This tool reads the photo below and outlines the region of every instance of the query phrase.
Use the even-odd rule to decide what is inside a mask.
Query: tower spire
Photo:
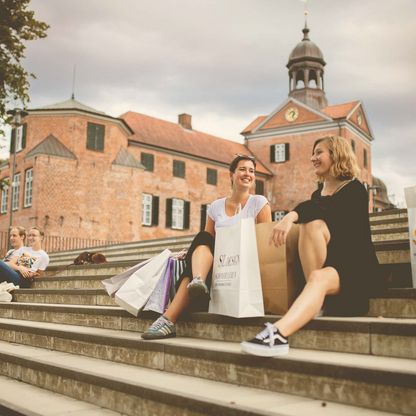
[[[72,86],[72,90],[71,99],[74,100],[75,96],[75,89],[76,73],[76,64],[74,64],[73,69],[73,73]]]

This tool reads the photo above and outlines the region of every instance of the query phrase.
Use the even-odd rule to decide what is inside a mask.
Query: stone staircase
[[[178,338],[155,341],[143,341],[139,335],[157,316],[152,313],[141,313],[138,319],[120,308],[104,292],[100,281],[166,248],[176,251],[189,246],[192,236],[119,245],[100,248],[110,262],[104,265],[68,266],[80,251],[52,254],[48,276],[37,279],[33,289],[16,290],[13,303],[0,303],[0,415],[157,415],[346,415],[357,415],[416,414],[416,289],[410,288],[409,248],[406,211],[397,210],[388,213],[371,215],[374,242],[389,288],[372,299],[369,316],[356,318],[316,318],[290,339],[291,350],[287,358],[267,359],[245,355],[240,352],[238,343],[256,333],[264,322],[277,320],[275,315],[262,318],[237,319],[204,313],[187,314],[177,325]]]

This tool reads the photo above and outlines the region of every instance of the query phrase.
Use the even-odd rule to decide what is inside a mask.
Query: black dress
[[[340,278],[341,289],[339,295],[330,295],[326,297],[324,307],[324,314],[336,316],[352,316],[365,315],[369,308],[369,295],[377,290],[378,282],[380,278],[379,265],[371,239],[368,210],[368,194],[362,183],[355,179],[330,196],[321,196],[321,189],[316,190],[309,201],[302,202],[294,209],[299,215],[298,223],[306,223],[318,219],[325,221],[331,235],[324,267],[330,266],[336,269]]]

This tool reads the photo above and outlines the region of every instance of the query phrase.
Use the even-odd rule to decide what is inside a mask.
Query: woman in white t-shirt
[[[142,335],[142,339],[159,339],[177,336],[175,324],[179,316],[191,302],[207,310],[209,298],[209,289],[211,280],[215,239],[215,230],[220,227],[231,226],[243,218],[255,218],[257,223],[271,222],[271,209],[265,196],[249,194],[255,183],[255,174],[256,162],[252,156],[244,155],[238,155],[229,166],[232,191],[230,196],[216,200],[210,204],[207,213],[207,219],[205,230],[197,234],[191,245],[186,257],[186,266],[177,285],[177,291],[175,296],[168,308]]]
[[[49,258],[46,252],[42,248],[42,242],[44,234],[38,227],[32,227],[27,234],[28,246],[21,248],[15,252],[13,257],[7,264],[1,261],[0,262],[0,281],[6,281],[24,288],[30,287],[35,277],[42,275],[49,263]]]

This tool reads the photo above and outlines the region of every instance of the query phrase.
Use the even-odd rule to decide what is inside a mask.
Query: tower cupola
[[[309,39],[309,29],[305,21],[305,26],[303,30],[303,39],[295,47],[290,54],[287,66],[289,73],[289,96],[294,98],[318,110],[328,105],[324,89],[324,69],[325,63],[322,52],[316,44]]]

